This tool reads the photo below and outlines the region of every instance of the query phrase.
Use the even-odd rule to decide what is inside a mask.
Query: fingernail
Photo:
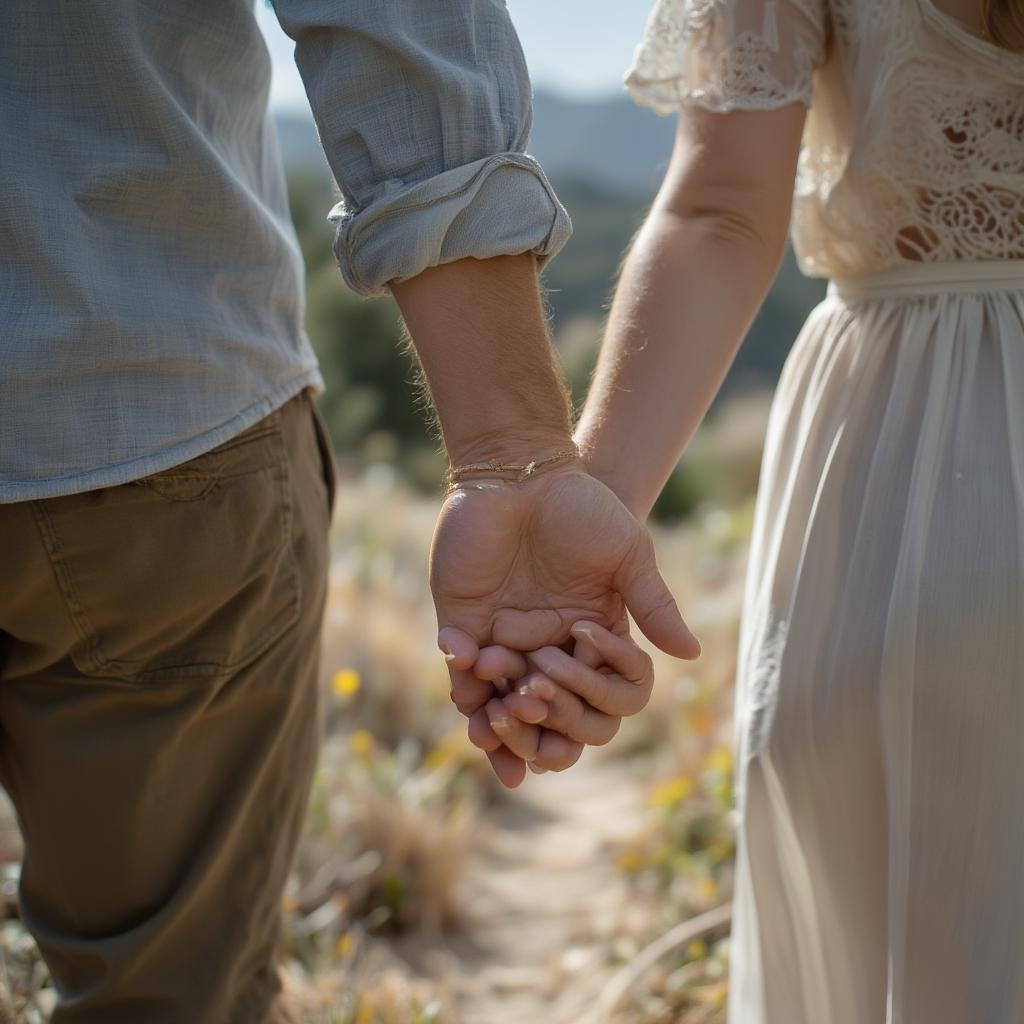
[[[553,684],[547,678],[536,678],[531,680],[527,685],[527,689],[536,697],[546,700],[552,700],[555,696],[556,692]]]
[[[448,651],[445,651],[444,656],[446,662],[451,663],[456,659],[456,655]]]
[[[510,681],[505,677],[500,677],[494,681],[494,685],[497,692],[504,696],[508,694],[510,686]]]
[[[574,636],[578,638],[584,637],[594,643],[594,636],[592,631],[586,624],[573,624],[569,632]]]
[[[507,732],[509,730],[510,724],[508,717],[498,717],[491,719],[490,725],[499,734]]]
[[[546,768],[540,767],[535,764],[531,762],[528,762],[528,769],[535,774],[540,775],[544,774],[548,771]]]

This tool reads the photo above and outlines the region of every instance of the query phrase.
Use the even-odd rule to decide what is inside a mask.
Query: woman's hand
[[[513,788],[522,781],[527,763],[534,771],[563,770],[577,761],[585,745],[603,745],[615,737],[623,716],[636,714],[647,705],[653,688],[653,667],[649,656],[633,642],[623,619],[612,632],[591,621],[580,621],[572,627],[572,653],[552,645],[526,655],[495,645],[481,651],[459,695],[478,700],[488,685],[507,691],[503,696],[493,696],[470,714],[469,736],[474,744],[486,751],[501,782]]]
[[[571,627],[576,642],[572,654],[551,645],[526,656],[529,671],[516,681],[515,687],[506,697],[489,701],[485,708],[491,728],[511,751],[531,763],[542,757],[542,767],[553,767],[543,762],[565,749],[565,744],[606,745],[617,733],[623,717],[634,715],[646,707],[652,693],[654,677],[651,659],[626,633],[619,634],[586,620]]]
[[[449,626],[439,635],[442,648],[451,651],[447,655],[451,680],[451,698],[461,712],[469,719],[468,732],[470,741],[485,752],[499,781],[509,789],[521,785],[526,773],[526,761],[503,742],[491,726],[487,706],[494,698],[504,696],[526,683],[524,677],[529,671],[526,655],[495,644],[480,651],[467,635]],[[575,764],[583,751],[583,743],[570,740],[559,734],[530,725],[523,728],[543,734],[535,743],[537,753],[530,761],[530,768],[538,773],[548,770],[563,770]],[[521,749],[525,746],[512,739]]]

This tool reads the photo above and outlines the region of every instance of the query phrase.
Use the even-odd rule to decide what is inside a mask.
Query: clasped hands
[[[438,643],[447,658],[453,702],[469,720],[469,739],[486,753],[499,780],[510,788],[522,783],[528,763],[534,771],[561,770],[576,763],[585,745],[605,744],[616,734],[623,716],[635,714],[647,704],[654,686],[652,661],[629,635],[627,610],[645,636],[666,653],[685,659],[695,659],[701,650],[658,571],[649,532],[605,485],[574,463],[518,484],[487,478],[463,482],[445,499],[431,551],[431,584],[438,615]]]

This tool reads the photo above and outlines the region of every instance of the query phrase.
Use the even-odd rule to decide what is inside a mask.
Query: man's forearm
[[[433,399],[448,454],[453,465],[496,459],[529,461],[571,443],[571,405],[548,329],[535,256],[525,254],[484,260],[466,259],[432,268],[408,281],[392,286]]]

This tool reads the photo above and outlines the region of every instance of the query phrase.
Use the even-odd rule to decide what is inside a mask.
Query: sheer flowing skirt
[[[740,815],[728,1024],[1011,1024],[1024,1015],[1024,261],[921,265],[830,286],[828,297],[812,312],[785,365],[775,396],[766,439],[741,626],[735,726],[737,807]]]

